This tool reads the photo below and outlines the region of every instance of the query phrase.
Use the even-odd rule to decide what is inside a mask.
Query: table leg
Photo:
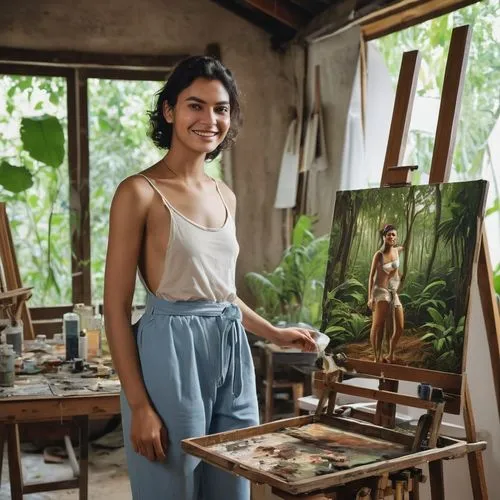
[[[435,461],[429,462],[429,469],[431,492],[431,496],[432,500],[445,500],[444,490],[443,469],[443,464],[442,460],[437,460]]]
[[[23,496],[23,485],[22,470],[20,449],[19,430],[17,424],[7,424],[8,455],[9,475],[11,491],[11,500],[22,500]]]
[[[266,377],[265,398],[264,423],[271,422],[273,413],[273,377],[274,373],[273,366],[273,360],[272,353],[266,350]]]
[[[76,418],[79,428],[79,443],[80,447],[79,460],[79,500],[88,500],[88,452],[89,442],[88,438],[89,432],[89,421],[88,416],[81,416]]]
[[[7,430],[5,424],[0,424],[0,488],[1,486],[1,479],[3,467],[3,460],[4,448],[5,438]]]
[[[413,478],[412,483],[412,491],[410,492],[409,499],[412,500],[420,500],[419,487],[420,486],[418,478]]]

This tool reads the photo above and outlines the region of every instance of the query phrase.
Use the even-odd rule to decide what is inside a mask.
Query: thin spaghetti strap
[[[163,202],[169,209],[173,207],[171,205],[155,184],[154,181],[145,175],[141,173],[137,175],[141,176],[146,179],[152,188],[158,193],[161,198]]]
[[[221,199],[226,210],[226,212],[229,216],[231,215],[230,211],[222,194],[219,187],[217,180],[212,178],[216,186],[216,189]]]

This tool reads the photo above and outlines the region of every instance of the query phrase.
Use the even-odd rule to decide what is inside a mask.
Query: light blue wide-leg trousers
[[[153,406],[167,427],[169,442],[166,461],[154,463],[134,452],[130,440],[131,413],[123,392],[121,398],[123,428],[129,475],[134,500],[250,500],[250,485],[248,481],[202,462],[198,458],[185,454],[181,448],[181,439],[258,425],[258,409],[253,361],[245,332],[242,326],[240,309],[235,304],[200,301],[192,302],[172,302],[149,295],[145,313],[134,327],[144,383]]]

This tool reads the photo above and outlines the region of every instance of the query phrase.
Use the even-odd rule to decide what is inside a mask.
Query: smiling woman
[[[204,169],[205,159],[212,159],[233,143],[237,135],[240,117],[237,87],[229,70],[216,59],[201,56],[187,59],[177,66],[159,93],[155,108],[150,114],[151,136],[159,148],[168,149],[168,153],[151,167],[124,180],[117,189],[111,207],[104,295],[106,331],[114,364],[122,384],[122,415],[129,474],[134,498],[175,498],[180,500],[217,499],[247,500],[251,497],[248,481],[212,467],[184,454],[180,445],[182,439],[255,425],[258,419],[254,369],[245,329],[282,346],[298,347],[309,352],[316,349],[310,331],[297,327],[278,329],[255,313],[238,298],[235,285],[235,268],[239,250],[235,226],[236,197],[225,184],[208,176]],[[130,327],[132,298],[137,268],[148,293],[145,313],[134,327]]]
[[[190,129],[192,133],[198,133],[198,135],[210,134],[218,143],[214,149],[210,149],[206,154],[206,160],[211,160],[217,157],[222,150],[230,148],[236,139],[241,121],[238,90],[230,71],[215,59],[203,58],[205,65],[202,71],[199,66],[201,58],[188,58],[177,67],[178,75],[176,79],[170,77],[168,81],[158,94],[158,100],[155,108],[150,114],[152,128],[151,136],[155,144],[161,148],[170,148],[173,133],[176,129],[173,125],[176,108],[178,112],[177,120],[181,118],[187,120],[186,127],[196,125],[197,129]],[[207,101],[200,97],[200,91],[206,94]],[[217,139],[222,136],[222,141]]]

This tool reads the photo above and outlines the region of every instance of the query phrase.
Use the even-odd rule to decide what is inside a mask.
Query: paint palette
[[[252,427],[182,440],[182,447],[184,451],[208,463],[257,483],[269,485],[279,491],[295,495],[328,489],[354,481],[421,465],[430,461],[461,456],[469,451],[470,443],[441,436],[437,447],[413,452],[414,438],[412,434],[382,427],[368,422],[364,422],[351,418],[322,414],[310,415],[272,422]],[[478,448],[484,449],[485,443],[477,443]]]
[[[209,448],[218,454],[236,460],[241,464],[275,475],[287,481],[301,480],[383,460],[399,457],[407,453],[404,446],[379,439],[375,439],[333,428],[317,422],[300,427],[286,428],[280,431],[214,445]]]

